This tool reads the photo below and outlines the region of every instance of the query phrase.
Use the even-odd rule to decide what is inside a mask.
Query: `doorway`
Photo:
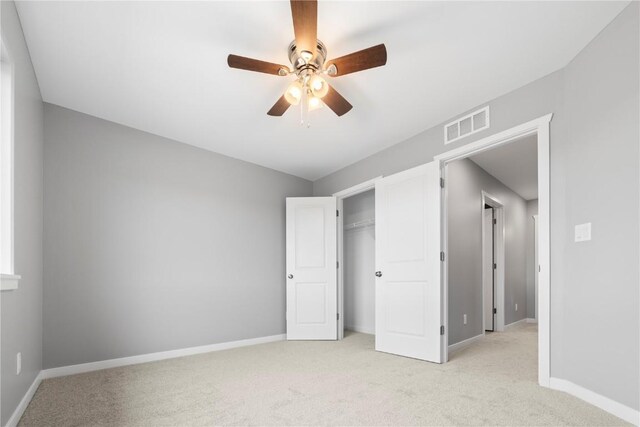
[[[338,339],[343,339],[345,329],[370,334],[375,334],[375,281],[372,273],[375,269],[375,183],[383,177],[377,177],[334,194],[337,208],[337,245],[338,267],[337,272],[338,294]]]
[[[495,214],[495,209],[490,205],[485,203],[483,211],[483,222],[482,237],[483,241],[482,245],[483,249],[482,255],[483,261],[483,299],[484,303],[483,308],[484,332],[494,332],[495,328],[495,315],[497,312],[495,302],[495,269],[497,265],[495,259],[495,223],[496,219]]]
[[[435,161],[364,183],[329,197],[294,197],[286,199],[286,265],[287,271],[286,306],[287,340],[334,340],[343,338],[345,326],[345,253],[344,249],[345,229],[345,199],[375,188],[374,217],[351,223],[353,227],[375,222],[375,272],[369,271],[375,278],[375,350],[442,364],[443,331],[441,306],[440,245],[440,190],[439,169]]]
[[[504,306],[503,301],[505,292],[504,287],[504,268],[505,264],[504,243],[504,206],[497,197],[482,190],[481,194],[482,208],[481,228],[482,238],[482,261],[483,327],[483,333],[500,331],[504,331]]]
[[[451,287],[460,268],[451,269],[450,262],[453,257],[449,231],[457,224],[451,224],[451,209],[449,202],[451,183],[448,174],[448,167],[456,163],[476,163],[477,157],[501,146],[505,148],[525,138],[535,138],[537,143],[535,149],[537,163],[535,167],[537,191],[537,219],[535,223],[538,233],[537,244],[538,248],[535,268],[538,272],[536,277],[538,285],[536,293],[538,329],[537,339],[538,343],[538,381],[540,385],[549,387],[549,347],[550,343],[549,316],[549,126],[552,115],[550,114],[434,157],[440,168],[440,173],[444,183],[442,193],[442,214],[443,220],[442,235],[443,259],[442,271],[443,279],[443,320],[445,327],[444,361],[448,360],[449,344],[464,341],[464,332],[472,338],[467,341],[484,336],[484,326],[482,332],[468,329],[456,336],[456,328],[460,331],[464,331],[462,325],[467,316],[457,312],[457,308],[450,306],[449,301],[453,297]],[[501,280],[504,280],[504,272],[501,276],[501,263],[497,262],[497,268],[495,274],[494,298],[497,311],[493,330],[499,330],[506,318],[500,316],[501,304],[508,308],[508,323],[523,323],[528,319],[520,318],[528,307],[523,307],[522,297],[501,293]],[[494,235],[495,248],[494,257],[499,257],[497,245],[505,234],[511,238],[512,230],[496,224],[498,237]],[[478,227],[483,223],[485,203],[480,204],[480,198],[475,195],[477,202],[476,215]],[[476,283],[480,285],[476,289],[482,293],[482,264],[478,262]],[[482,235],[478,228],[476,253],[480,254],[483,249],[479,241]],[[474,310],[473,316],[483,323],[489,323],[478,313]],[[482,313],[484,299],[477,298],[477,306]],[[500,221],[499,209],[492,205],[498,224]],[[464,239],[474,238],[472,230],[462,237]],[[518,262],[524,263],[524,252],[522,257],[518,256]],[[467,212],[473,211],[472,205],[468,205]],[[524,274],[517,279],[523,283]],[[520,212],[525,212],[521,202]],[[525,221],[526,215],[518,215]],[[505,208],[501,216],[514,214],[504,214]],[[469,281],[469,288],[474,285]],[[523,322],[516,322],[519,318]]]

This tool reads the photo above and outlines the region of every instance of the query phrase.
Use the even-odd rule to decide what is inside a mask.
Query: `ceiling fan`
[[[352,109],[352,105],[329,84],[322,76],[336,77],[376,67],[386,65],[387,53],[384,43],[331,60],[327,60],[327,51],[325,46],[317,37],[317,0],[290,0],[295,38],[288,47],[288,56],[292,67],[230,54],[227,60],[229,67],[281,76],[295,75],[296,80],[289,85],[285,92],[267,113],[271,116],[282,116],[291,105],[302,104],[303,123],[307,112],[320,107],[325,104],[340,117]]]

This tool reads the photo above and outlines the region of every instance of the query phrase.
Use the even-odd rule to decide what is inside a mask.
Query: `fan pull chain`
[[[306,90],[304,90],[302,95],[301,104],[301,126],[304,126],[306,124],[307,128],[311,127],[310,126],[309,119],[308,98],[309,100],[308,94]]]

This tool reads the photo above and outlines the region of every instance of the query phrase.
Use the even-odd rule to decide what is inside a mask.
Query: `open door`
[[[483,247],[482,251],[483,285],[483,292],[484,304],[483,308],[484,324],[484,331],[489,331],[493,332],[495,329],[495,273],[494,242],[494,208],[483,206],[483,225],[482,230],[483,234],[482,241]]]
[[[440,187],[437,163],[433,162],[376,181],[376,272],[375,349],[380,351],[439,363],[443,361],[443,346],[444,338],[441,334],[442,316],[440,266]]]
[[[335,197],[295,197],[286,199],[286,261],[287,271],[286,294],[286,304],[287,340],[337,340],[337,276],[336,201]]]

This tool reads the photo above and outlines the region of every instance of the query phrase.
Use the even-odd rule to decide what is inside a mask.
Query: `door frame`
[[[550,196],[549,178],[550,126],[553,113],[546,115],[495,134],[470,143],[436,156],[433,159],[438,162],[441,178],[445,178],[446,165],[450,162],[468,157],[515,141],[529,135],[537,135],[538,173],[538,197],[539,205],[538,216],[539,224],[538,259],[539,263],[538,290],[538,383],[542,386],[549,387],[550,383],[550,230],[549,226],[550,214],[549,200]],[[442,305],[443,323],[445,330],[443,350],[445,363],[448,359],[448,279],[447,274],[449,257],[445,256],[442,265],[441,275],[442,279]],[[441,192],[442,219],[441,226],[441,249],[447,255],[447,185]]]
[[[343,201],[347,198],[371,190],[375,191],[375,183],[384,177],[378,176],[374,178],[332,194],[336,198],[337,214],[337,253],[338,265],[337,272],[338,294],[337,298],[338,302],[338,340],[344,339],[344,254],[343,250],[344,238],[344,226]],[[375,218],[375,210],[374,212],[374,220]]]
[[[505,315],[505,243],[504,216],[504,206],[499,199],[484,191],[481,191],[481,215],[483,215],[485,204],[491,206],[494,210],[495,217],[496,221],[495,232],[493,237],[494,241],[493,257],[496,264],[494,283],[494,302],[496,311],[494,331],[499,332],[504,331]],[[485,290],[483,281],[482,291],[483,311],[483,336],[486,332],[484,306]],[[484,248],[485,232],[484,219],[482,222],[482,248]],[[484,249],[482,252],[483,267],[484,265]]]
[[[534,291],[535,293],[534,298],[535,302],[534,309],[534,322],[537,323],[538,319],[538,292],[539,272],[536,266],[539,264],[538,259],[538,214],[533,215],[534,227]]]

